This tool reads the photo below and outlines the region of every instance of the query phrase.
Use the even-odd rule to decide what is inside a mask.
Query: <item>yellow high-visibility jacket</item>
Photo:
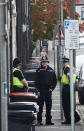
[[[13,86],[16,86],[22,88],[24,87],[24,83],[23,85],[22,81],[20,81],[18,77],[16,77],[13,75]],[[22,73],[21,70],[17,69],[18,68],[13,68],[13,72],[14,74],[14,71],[18,70]],[[24,74],[22,74],[22,75],[23,75]]]
[[[69,84],[70,83],[69,79],[65,73],[64,75],[64,69],[65,71],[66,67],[70,67],[69,68],[71,67],[68,65],[64,68],[63,73],[61,80],[61,83],[64,84]],[[75,84],[76,80],[76,74],[74,72],[73,77],[73,84]]]

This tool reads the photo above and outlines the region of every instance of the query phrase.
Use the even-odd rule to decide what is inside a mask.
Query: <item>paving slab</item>
[[[46,114],[45,110],[46,112],[45,108],[46,109],[44,105],[43,116],[43,126],[38,126],[34,127],[37,129],[34,131],[72,131],[71,125],[62,125],[61,123],[62,121],[60,117],[61,114],[60,109],[60,86],[59,81],[55,89],[52,94],[52,122],[53,122],[56,124],[52,126],[46,126],[45,123],[45,112]],[[84,131],[84,105],[77,105],[76,108],[77,112],[80,114],[81,120],[80,122],[75,124],[75,131]],[[49,46],[48,50],[49,49],[48,53],[49,57],[49,59],[50,63],[49,63],[52,68],[54,68],[54,63],[53,58],[52,60],[54,54],[52,48],[52,43],[50,43]],[[57,70],[57,67],[56,68]]]

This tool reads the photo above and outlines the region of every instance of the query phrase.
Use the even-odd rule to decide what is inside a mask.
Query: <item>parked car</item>
[[[33,69],[37,69],[40,65],[40,57],[31,57],[28,61],[28,63],[21,69],[24,70]]]
[[[29,86],[32,87],[36,87],[35,83],[36,79],[36,70],[39,68],[40,64],[40,57],[31,57],[28,62],[28,65],[27,63],[23,69],[22,69],[24,76],[28,82]]]
[[[84,55],[77,55],[76,58],[76,69],[79,69],[79,71],[84,62]],[[83,52],[82,49],[81,52]],[[78,51],[77,50],[77,52],[78,52]]]
[[[41,48],[40,53],[44,47],[45,49],[46,47],[46,51],[48,55],[48,42],[45,40],[43,40],[41,44]]]
[[[80,69],[78,81],[78,87],[77,87],[79,99],[80,104],[84,104],[84,64],[83,64]]]

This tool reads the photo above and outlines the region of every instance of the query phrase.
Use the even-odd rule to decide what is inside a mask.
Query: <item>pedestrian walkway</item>
[[[62,121],[60,117],[60,95],[59,82],[56,88],[53,92],[52,99],[53,97],[52,111],[52,121],[56,124],[52,126],[49,126],[45,125],[45,107],[44,105],[43,116],[43,125],[41,126],[36,126],[36,131],[71,131],[71,125],[62,125],[61,122]],[[82,105],[81,108],[83,110],[80,110],[80,106],[78,104],[77,108],[77,112],[78,111],[81,117],[81,121],[80,122],[75,124],[75,131],[84,131],[84,122],[83,119],[84,121],[82,114],[83,116],[84,111],[83,113],[84,109],[84,108]]]
[[[53,101],[52,106],[52,122],[56,123],[54,124],[56,125],[50,126],[45,125],[45,112],[46,114],[45,110],[45,106],[44,105],[43,116],[43,125],[41,126],[36,126],[36,131],[71,131],[72,127],[71,129],[71,125],[62,125],[61,122],[62,121],[60,115],[60,88],[59,81],[57,85],[57,86],[53,92],[52,95],[52,100],[53,98],[52,103]],[[81,121],[80,122],[75,124],[75,131],[84,131],[84,115],[83,117],[84,113],[84,106],[77,105],[77,108],[76,108],[81,117]],[[54,68],[53,53],[54,55],[52,48],[52,43],[50,43],[48,49],[49,61],[50,61],[49,65],[53,68]],[[56,68],[57,70],[57,67]]]

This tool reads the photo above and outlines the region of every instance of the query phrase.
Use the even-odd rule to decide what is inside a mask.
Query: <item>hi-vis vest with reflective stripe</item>
[[[69,65],[68,65],[64,68],[63,73],[61,80],[61,83],[64,84],[69,84],[70,83],[68,78],[66,74],[64,74],[64,71],[66,67],[69,67]],[[73,74],[73,84],[75,84],[76,80],[76,74]]]
[[[18,78],[19,77],[16,77],[13,75],[13,86],[16,86],[21,88],[25,86],[24,85]],[[13,72],[14,74],[14,71],[19,70],[22,74],[21,70],[17,69],[18,68],[13,68]]]

